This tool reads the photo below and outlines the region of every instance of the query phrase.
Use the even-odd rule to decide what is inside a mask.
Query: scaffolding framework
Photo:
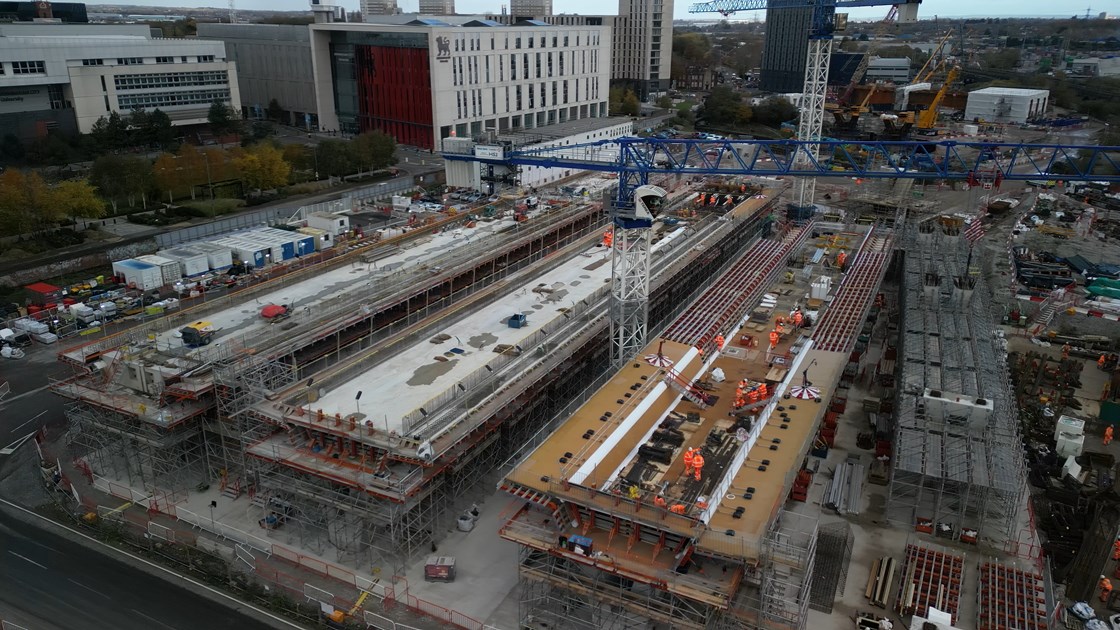
[[[163,429],[131,416],[107,408],[75,401],[66,406],[65,414],[69,424],[68,445],[73,456],[86,462],[93,473],[126,481],[130,485],[152,492],[160,491],[177,492],[185,490],[205,477],[208,464],[207,438],[197,425],[182,425],[169,429]]]
[[[956,539],[964,528],[974,530],[983,538],[999,544],[1013,537],[1025,481],[1018,424],[1004,354],[991,324],[988,290],[982,278],[965,268],[969,247],[963,238],[931,221],[909,226],[905,239],[904,269],[900,294],[899,352],[895,412],[895,441],[888,501],[888,519],[906,527],[914,527],[919,519],[950,526]],[[939,411],[942,400],[991,409],[981,422],[961,411]]]

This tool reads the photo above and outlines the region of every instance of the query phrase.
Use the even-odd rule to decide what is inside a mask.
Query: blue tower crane
[[[612,246],[612,271],[611,318],[612,356],[616,363],[628,361],[645,346],[648,324],[651,229],[667,193],[650,182],[650,175],[796,176],[798,181],[819,177],[935,179],[975,183],[1036,180],[1097,181],[1120,182],[1120,147],[942,141],[938,142],[865,142],[857,144],[834,140],[709,140],[626,137],[572,145],[514,147],[508,144],[486,145],[460,142],[442,152],[445,160],[481,163],[491,181],[511,178],[521,166],[617,173],[618,184],[610,211],[615,230]],[[823,149],[828,158],[817,157]]]

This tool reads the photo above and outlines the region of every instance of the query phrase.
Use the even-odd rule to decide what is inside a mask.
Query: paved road
[[[0,585],[0,618],[26,627],[30,630],[94,629],[179,630],[198,629],[263,630],[274,627],[213,602],[162,579],[55,534],[34,527],[11,517],[3,506],[0,510]]]

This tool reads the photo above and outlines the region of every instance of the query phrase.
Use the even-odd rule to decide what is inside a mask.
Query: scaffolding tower
[[[1003,349],[991,323],[988,290],[982,277],[967,269],[968,241],[932,220],[909,226],[904,239],[904,268],[900,294],[899,357],[897,375],[894,458],[888,500],[888,519],[907,527],[915,527],[920,520],[958,539],[963,529],[973,530],[989,542],[1004,542],[1013,536],[1025,483],[1017,416]]]

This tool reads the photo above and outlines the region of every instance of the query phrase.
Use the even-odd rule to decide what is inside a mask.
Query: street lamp
[[[360,406],[359,401],[363,393],[360,389],[356,394],[355,398],[356,410],[356,415],[360,415]]]

